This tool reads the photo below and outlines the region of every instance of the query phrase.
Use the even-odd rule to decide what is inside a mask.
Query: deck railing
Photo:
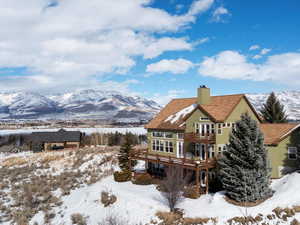
[[[189,142],[197,142],[201,143],[202,142],[215,143],[216,141],[216,135],[214,134],[207,134],[207,133],[203,136],[202,136],[198,133],[191,132],[189,133],[185,133],[184,136],[184,141]]]
[[[211,168],[215,167],[216,163],[216,158],[210,158],[203,160],[192,159],[184,157],[180,158],[175,157],[170,155],[169,156],[163,155],[150,153],[146,150],[142,149],[144,150],[133,150],[130,155],[131,159],[138,160],[142,160],[160,163],[165,163],[165,164],[182,166],[192,168],[201,167],[205,167]]]

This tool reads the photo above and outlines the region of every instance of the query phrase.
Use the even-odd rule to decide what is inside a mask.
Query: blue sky
[[[16,0],[5,0],[0,2],[0,25],[5,28],[0,32],[0,90],[19,90],[47,92],[71,91],[75,89],[86,88],[112,89],[153,99],[163,104],[176,97],[189,97],[195,95],[197,86],[204,84],[210,87],[214,95],[237,93],[261,93],[285,90],[297,90],[300,83],[300,2],[296,0],[277,1],[257,0],[163,0],[127,0],[110,2],[102,0],[44,1],[29,0],[23,4]]]

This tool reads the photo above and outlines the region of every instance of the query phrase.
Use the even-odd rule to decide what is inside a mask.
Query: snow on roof
[[[197,104],[193,104],[181,110],[175,114],[170,115],[165,121],[165,122],[169,122],[169,120],[172,124],[176,122],[181,118],[185,117],[185,116],[193,111],[197,106]]]

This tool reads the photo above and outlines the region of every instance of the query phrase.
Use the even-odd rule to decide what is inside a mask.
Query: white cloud
[[[268,56],[265,62],[258,64],[252,63],[248,61],[246,56],[239,53],[235,51],[223,51],[216,55],[211,57],[206,57],[200,64],[199,73],[205,76],[209,76],[218,78],[223,79],[236,79],[249,80],[260,81],[271,80],[280,83],[284,83],[288,85],[300,85],[300,53],[294,53],[292,52]]]
[[[151,0],[116,0],[112,1],[102,0],[71,0],[59,1],[55,7],[47,7],[49,2],[42,0],[29,0],[25,1],[13,0],[1,0],[0,5],[0,52],[0,67],[26,67],[31,74],[28,76],[2,77],[1,81],[17,88],[24,84],[33,84],[42,88],[52,87],[53,83],[60,82],[58,86],[64,86],[78,85],[83,83],[96,84],[96,77],[106,73],[127,73],[136,63],[136,56],[141,56],[146,59],[154,58],[168,51],[192,50],[194,44],[189,42],[185,37],[169,37],[170,32],[176,32],[186,28],[196,20],[197,15],[206,11],[212,6],[214,0],[202,0],[194,1],[186,14],[173,15],[162,9],[150,7]],[[154,33],[160,33],[160,38],[156,37]]]
[[[151,73],[165,73],[169,72],[175,74],[182,74],[186,72],[191,68],[193,67],[193,63],[187,60],[180,58],[175,60],[170,60],[164,59],[156,63],[151,64],[147,65],[146,72]]]
[[[258,45],[254,45],[250,46],[249,50],[251,51],[254,50],[260,49],[260,46]]]
[[[169,90],[166,95],[158,94],[160,93],[155,93],[153,97],[152,96],[152,100],[153,100],[163,106],[165,105],[171,100],[175,98],[177,98],[184,93],[184,90]]]
[[[264,55],[270,52],[271,50],[272,49],[263,48],[260,53],[262,55]]]
[[[255,55],[251,58],[255,59],[259,59],[262,58],[262,55],[258,54]]]
[[[223,16],[228,15],[230,16],[231,15],[229,11],[227,10],[229,9],[227,9],[222,6],[221,6],[216,9],[214,11],[212,15],[212,21],[215,22],[224,22]]]

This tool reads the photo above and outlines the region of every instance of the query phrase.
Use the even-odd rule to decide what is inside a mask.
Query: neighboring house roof
[[[300,124],[294,123],[283,123],[278,124],[260,124],[260,128],[264,135],[264,141],[266,145],[276,145],[282,140],[290,134],[296,129],[299,127],[300,127]]]
[[[244,94],[239,94],[235,95],[211,96],[211,100],[210,104],[202,105],[197,105],[197,98],[190,98],[174,99],[165,106],[144,128],[151,129],[160,129],[181,130],[185,130],[185,120],[191,115],[194,110],[199,109],[214,121],[217,122],[224,122],[234,109],[240,101],[244,98],[256,115],[260,119],[256,112],[252,106],[249,102]]]
[[[58,130],[60,131],[54,132],[32,132],[31,136],[31,140],[36,143],[45,142],[51,143],[56,142],[80,142],[81,136],[81,132],[79,131],[67,131],[63,129]]]

